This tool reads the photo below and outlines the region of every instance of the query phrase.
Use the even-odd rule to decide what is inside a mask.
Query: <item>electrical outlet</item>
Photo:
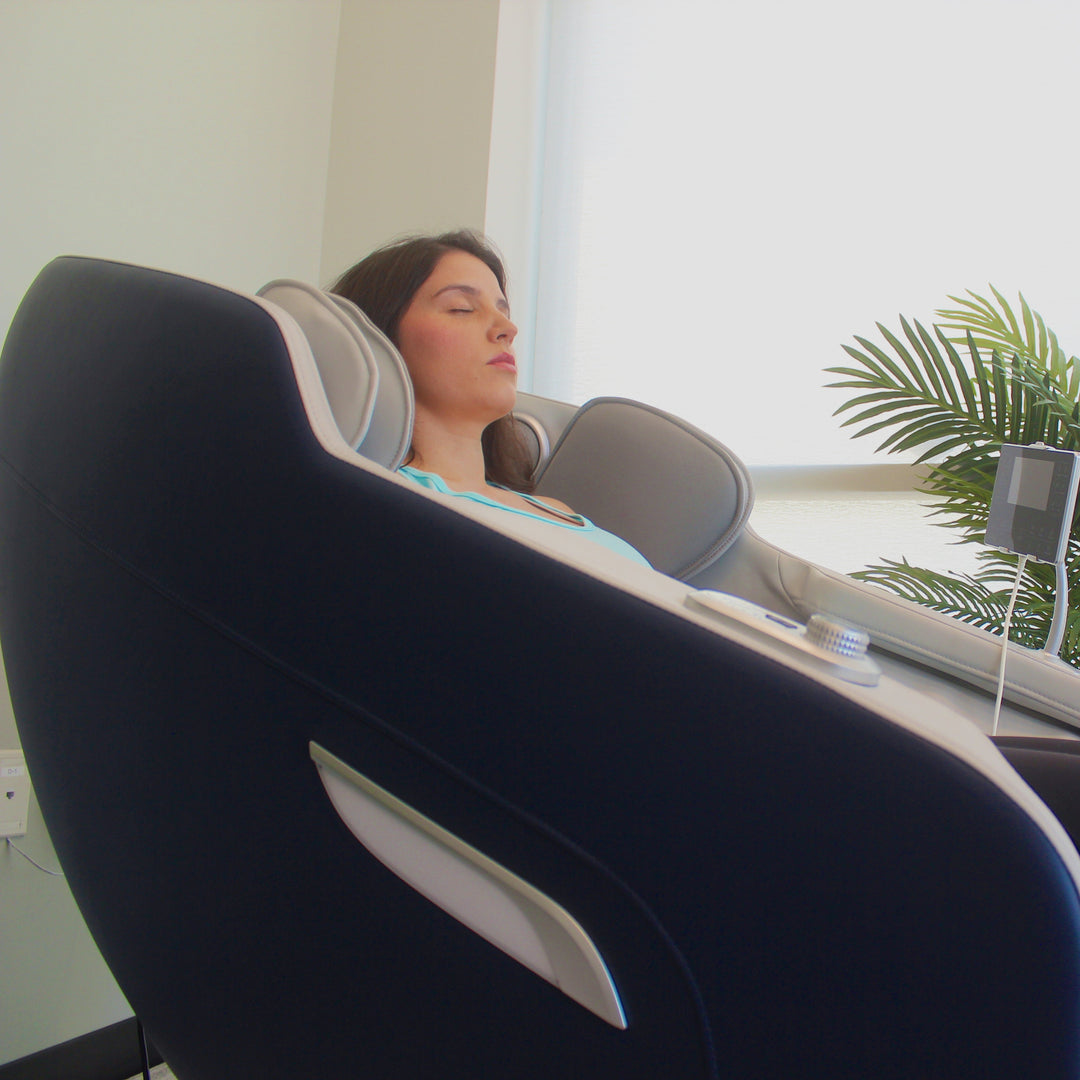
[[[22,750],[0,750],[0,838],[26,835],[30,785],[25,763],[25,758]]]

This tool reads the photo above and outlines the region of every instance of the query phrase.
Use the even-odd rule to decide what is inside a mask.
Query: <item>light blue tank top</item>
[[[426,488],[445,494],[463,498],[517,515],[542,521],[553,526],[571,530],[610,550],[626,557],[644,566],[651,566],[647,559],[628,543],[614,534],[600,528],[583,516],[575,514],[567,515],[568,520],[563,520],[543,510],[535,513],[510,506],[477,492],[459,492],[452,490],[438,474],[422,471],[406,465],[400,468],[399,472]],[[523,499],[540,507],[540,501],[526,494],[519,493]]]

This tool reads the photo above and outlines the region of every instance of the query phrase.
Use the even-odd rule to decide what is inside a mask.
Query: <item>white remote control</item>
[[[814,615],[805,625],[740,597],[721,592],[704,590],[688,593],[686,600],[688,605],[736,622],[798,653],[832,675],[859,685],[874,686],[879,682],[880,668],[867,654],[869,636],[864,632],[822,615]]]

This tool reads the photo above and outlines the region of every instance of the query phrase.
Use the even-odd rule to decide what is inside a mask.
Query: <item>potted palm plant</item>
[[[948,297],[957,306],[937,310],[930,328],[901,316],[898,334],[877,323],[883,344],[858,336],[843,348],[855,365],[826,369],[840,378],[828,386],[849,391],[849,397],[836,411],[856,437],[884,435],[878,449],[889,452],[916,451],[924,469],[919,484],[940,524],[958,533],[957,543],[982,543],[1001,444],[1041,442],[1060,449],[1080,450],[1080,360],[1064,353],[1054,333],[1020,295],[1018,314],[992,285],[990,299],[968,291],[966,297]],[[1017,568],[1017,557],[987,548],[979,553],[979,570],[961,577],[888,559],[853,575],[961,620],[1000,633]],[[1029,561],[1022,575],[1010,637],[1032,648],[1044,647],[1056,602],[1054,567]],[[1059,654],[1064,661],[1080,667],[1080,604],[1072,604]],[[1080,507],[1066,554],[1066,576],[1070,595],[1080,601]]]

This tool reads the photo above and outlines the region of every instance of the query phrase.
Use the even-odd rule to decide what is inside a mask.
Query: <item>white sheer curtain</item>
[[[840,346],[857,333],[873,337],[875,320],[896,327],[898,312],[928,323],[950,295],[994,285],[1013,300],[1019,290],[1057,332],[1065,349],[1080,353],[1080,214],[1077,210],[1077,47],[1080,42],[1080,5],[1071,0],[905,0],[905,4],[845,0],[548,0],[547,64],[540,149],[537,242],[517,280],[536,281],[535,299],[515,297],[516,310],[535,311],[534,391],[577,402],[598,394],[629,395],[674,411],[725,440],[752,465],[865,462],[874,459],[871,440],[852,442],[830,415],[844,397],[825,388],[824,368],[847,360]]]

